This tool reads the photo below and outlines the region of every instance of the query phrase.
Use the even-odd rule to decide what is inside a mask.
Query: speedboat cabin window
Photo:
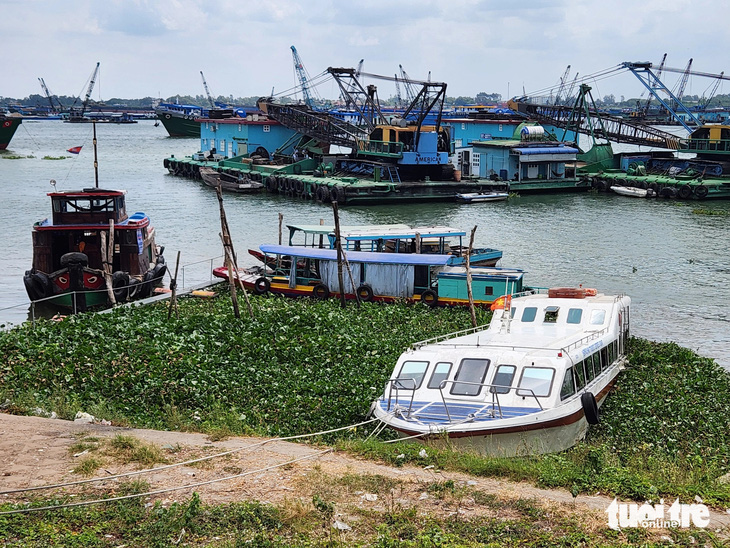
[[[450,392],[452,395],[475,396],[480,394],[486,375],[490,360],[486,359],[463,358],[455,377],[455,381]]]
[[[545,308],[544,323],[556,323],[558,318],[559,306],[548,306]]]
[[[605,322],[606,311],[604,310],[591,310],[590,325],[601,325]]]
[[[574,383],[574,374],[572,368],[568,368],[565,373],[560,395],[561,400],[564,400],[573,395],[576,391]]]
[[[537,396],[549,396],[555,371],[553,368],[535,367],[524,367],[518,388],[517,395],[522,396]]]
[[[568,310],[567,320],[566,320],[568,324],[580,324],[582,317],[582,309],[578,308],[572,308]]]
[[[432,374],[428,384],[428,389],[441,389],[441,383],[447,379],[451,368],[452,364],[448,362],[438,362],[435,366]]]
[[[503,394],[509,393],[516,371],[516,367],[512,365],[500,365],[497,369],[490,390],[492,393]]]
[[[524,322],[532,322],[535,320],[537,312],[537,307],[525,307],[522,314],[521,321]]]
[[[394,384],[395,388],[399,389],[414,390],[419,388],[421,384],[428,366],[429,362],[425,361],[405,361],[403,365],[397,379]]]

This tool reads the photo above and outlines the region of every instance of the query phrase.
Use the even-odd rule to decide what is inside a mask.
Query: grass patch
[[[730,216],[730,211],[726,210],[711,209],[703,208],[696,208],[692,210],[692,213],[696,215],[717,216]]]
[[[71,157],[67,156],[49,156],[47,155],[42,158],[44,160],[63,160]]]
[[[311,547],[315,546],[392,547],[561,546],[652,546],[667,545],[658,533],[641,529],[618,531],[609,530],[601,516],[554,506],[548,507],[536,500],[502,499],[490,505],[490,511],[467,516],[446,512],[438,505],[421,509],[396,505],[380,510],[338,504],[316,495],[309,499],[290,499],[279,505],[244,502],[220,505],[207,505],[196,495],[166,507],[158,503],[146,508],[144,498],[71,509],[5,516],[0,521],[0,535],[10,545],[44,547],[49,545],[87,547],[104,545],[153,546],[206,546]],[[662,532],[677,545],[720,545],[721,541],[710,531],[694,530]],[[121,485],[116,495],[143,493],[149,487],[140,481]],[[84,498],[50,500],[34,500],[31,505],[62,504]],[[336,519],[349,525],[349,530],[339,531],[331,527]],[[482,500],[478,492],[468,493],[472,500]],[[13,504],[0,504],[0,510],[14,509]]]
[[[92,456],[90,456],[83,459],[73,468],[73,472],[80,475],[88,477],[94,476],[98,469],[102,467],[104,463],[102,459]]]

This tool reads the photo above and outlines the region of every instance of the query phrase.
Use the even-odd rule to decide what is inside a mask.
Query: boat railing
[[[453,338],[471,334],[488,329],[489,324],[484,324],[482,325],[438,336],[414,343],[409,347],[413,350],[416,350],[422,347],[430,344],[434,344]]]
[[[567,354],[571,349],[577,348],[583,345],[589,341],[599,338],[605,334],[609,331],[609,327],[606,327],[600,330],[592,332],[573,342],[561,348],[562,351]]]
[[[410,414],[412,408],[415,392],[418,384],[415,378],[396,378],[390,379],[386,382],[386,389],[384,393],[388,392],[388,402],[387,411],[390,411],[391,405],[396,406],[399,404],[399,400],[400,390],[406,391],[410,391],[411,394],[408,406],[407,414]],[[412,389],[402,384],[409,382],[413,384]],[[393,391],[395,391],[395,402],[392,401],[393,395]]]
[[[529,395],[533,397],[542,412],[543,407],[534,390],[528,388],[516,386],[510,386],[455,380],[443,380],[439,386],[439,390],[441,397],[449,422],[452,422],[451,414],[449,410],[444,391],[447,385],[462,385],[478,387],[477,396],[484,387],[489,388],[492,398],[492,412],[494,413],[495,405],[500,419],[503,419],[502,407],[499,398],[499,394],[508,394],[513,391],[519,396]],[[462,403],[469,400],[453,398],[449,398],[454,403],[458,402]],[[522,395],[519,391],[526,393]]]

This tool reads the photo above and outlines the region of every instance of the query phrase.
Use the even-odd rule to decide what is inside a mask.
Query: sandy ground
[[[356,491],[344,495],[348,504],[378,508],[388,504],[417,505],[425,511],[454,512],[467,516],[487,512],[481,505],[466,500],[454,505],[424,494],[426,485],[447,480],[504,498],[534,498],[555,511],[579,512],[599,527],[607,525],[605,511],[614,499],[598,494],[594,496],[579,495],[576,500],[565,490],[540,489],[527,484],[435,470],[431,467],[393,467],[335,452],[321,453],[327,448],[277,441],[261,445],[262,439],[238,437],[212,442],[203,434],[133,429],[44,418],[0,414],[0,500],[20,502],[28,500],[29,492],[5,493],[11,490],[50,485],[85,479],[72,471],[86,455],[75,456],[69,448],[85,437],[112,438],[118,434],[129,436],[160,446],[170,463],[241,449],[231,455],[210,460],[203,464],[179,466],[130,478],[107,479],[113,475],[140,468],[111,461],[102,466],[93,478],[107,478],[89,485],[65,488],[66,492],[97,490],[106,494],[114,491],[119,482],[134,479],[145,479],[153,490],[163,490],[242,474],[246,475],[205,485],[184,488],[147,497],[148,501],[159,500],[164,504],[186,500],[195,490],[206,504],[248,500],[281,504],[296,498],[310,501],[314,491],[332,486],[330,478],[348,475],[378,475],[398,480],[400,487],[387,496],[381,495],[374,499],[370,494]],[[730,532],[730,512],[712,510],[710,529]],[[277,468],[263,469],[299,458],[303,460]],[[44,490],[34,492],[34,496],[52,493]]]

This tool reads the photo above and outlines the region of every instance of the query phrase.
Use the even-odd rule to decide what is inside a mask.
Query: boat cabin
[[[53,225],[75,225],[108,224],[111,219],[117,224],[127,219],[125,203],[125,191],[117,191],[98,189],[85,189],[79,192],[53,192],[48,194],[52,200]]]

